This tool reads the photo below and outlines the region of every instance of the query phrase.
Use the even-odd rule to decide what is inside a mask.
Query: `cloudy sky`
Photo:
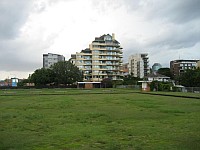
[[[15,76],[21,78],[27,78],[29,74],[42,67],[42,55],[45,53],[55,53],[64,55],[68,60],[72,54],[78,52],[83,49],[87,48],[94,38],[102,35],[115,33],[116,38],[124,49],[124,62],[127,62],[129,55],[144,52],[149,53],[150,65],[156,62],[160,63],[165,67],[169,67],[169,61],[177,59],[200,59],[200,0],[0,0],[0,79],[10,78]]]

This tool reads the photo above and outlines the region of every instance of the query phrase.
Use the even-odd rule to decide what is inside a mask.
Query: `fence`
[[[183,90],[183,92],[187,92],[196,93],[200,93],[200,87],[184,87]]]
[[[138,90],[141,90],[141,85],[117,85],[116,88],[130,88]]]

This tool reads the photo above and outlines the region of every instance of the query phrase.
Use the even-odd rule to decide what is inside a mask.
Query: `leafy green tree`
[[[173,78],[172,74],[170,70],[170,68],[160,68],[157,73],[167,76],[171,78]]]
[[[136,85],[139,80],[142,80],[140,78],[132,76],[134,75],[133,74],[123,77],[123,84],[126,85]]]
[[[173,86],[172,83],[168,82],[152,81],[154,82],[151,82],[150,86],[150,90],[153,91],[170,91],[170,88]]]
[[[188,70],[182,74],[180,76],[180,84],[187,87],[200,87],[200,68],[193,70],[192,69]]]
[[[29,79],[25,79],[17,83],[17,87],[24,87],[25,84],[30,82],[30,80]]]
[[[69,61],[62,61],[60,62],[59,62],[53,65],[51,68],[55,75],[55,82],[58,84],[72,84],[78,81],[82,81],[83,79],[83,75],[81,71],[80,71],[78,67],[77,67]]]
[[[103,88],[112,88],[113,86],[113,84],[112,79],[108,78],[104,78],[101,82]]]
[[[55,76],[54,72],[50,69],[40,68],[42,69],[39,69],[35,70],[35,71],[31,76],[30,81],[31,79],[31,82],[35,83],[36,86],[44,85],[54,82],[55,78]]]

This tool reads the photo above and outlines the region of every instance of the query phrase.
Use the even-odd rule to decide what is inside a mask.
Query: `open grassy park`
[[[41,150],[45,149],[50,150],[69,150],[73,149],[88,150],[98,149],[113,150],[123,149],[126,150],[198,150],[200,149],[200,100],[194,97],[200,97],[200,93],[183,93],[190,96],[190,98],[143,94],[134,91],[130,89],[101,89],[89,90],[67,89],[32,89],[30,90],[0,90],[0,110],[1,114],[0,123],[0,150],[21,150],[25,149]],[[181,95],[182,93],[169,93],[169,95]]]

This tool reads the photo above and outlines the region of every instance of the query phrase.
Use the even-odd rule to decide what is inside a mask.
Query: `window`
[[[98,60],[94,60],[93,63],[99,63],[99,61]]]
[[[94,53],[99,53],[99,50],[93,50]]]
[[[97,65],[92,66],[95,68],[99,68],[99,66]]]
[[[107,41],[111,41],[112,40],[111,36],[108,35],[104,37],[104,40]]]
[[[113,50],[113,47],[108,46],[107,45],[106,50]]]

